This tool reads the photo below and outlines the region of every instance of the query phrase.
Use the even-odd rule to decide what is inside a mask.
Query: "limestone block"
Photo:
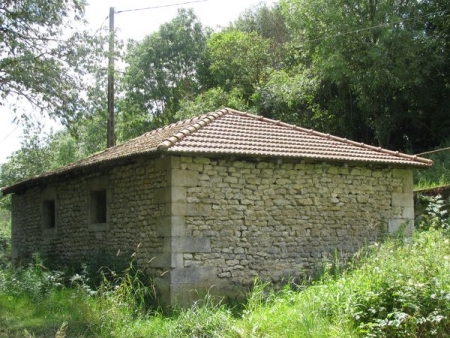
[[[184,216],[164,216],[156,218],[155,231],[156,236],[160,237],[179,236],[184,236],[186,233],[185,219]]]
[[[211,204],[195,203],[188,203],[186,204],[185,205],[185,214],[183,215],[190,216],[210,216],[212,207]]]
[[[338,167],[334,166],[330,166],[332,167],[328,168],[328,173],[334,175],[339,173],[339,171]]]
[[[166,157],[162,158],[159,158],[155,160],[155,171],[165,171],[170,169],[172,164],[172,157]]]
[[[406,219],[413,220],[415,215],[414,214],[414,207],[404,207],[403,210],[402,214],[402,218]]]
[[[160,189],[155,189],[154,194],[154,202],[158,204],[169,203],[171,200],[171,190],[168,188],[162,188]]]
[[[170,186],[189,187],[195,187],[198,185],[199,177],[199,173],[196,171],[184,170],[176,169],[172,169],[171,174],[169,178],[168,183]]]
[[[390,233],[394,233],[398,231],[403,227],[404,227],[404,234],[407,236],[411,236],[414,230],[414,225],[412,220],[398,219],[391,219],[393,220],[389,220],[388,227],[388,232]]]
[[[383,176],[383,172],[378,170],[379,171],[373,171],[372,173],[372,177],[377,178],[379,178]]]
[[[354,176],[362,175],[362,170],[359,168],[353,168],[351,171],[351,175]]]
[[[211,252],[211,242],[210,238],[200,237],[181,237],[175,236],[177,237],[169,237],[163,239],[163,251],[167,252],[188,253]]]
[[[397,169],[393,169],[392,173],[393,177],[398,178],[408,178],[411,174],[412,171],[408,169],[399,169],[395,168]]]
[[[182,203],[180,202],[178,203],[169,203],[165,204],[165,215],[170,216],[168,215],[177,216],[182,216],[186,215],[186,203]]]
[[[172,302],[171,291],[171,287],[169,282],[163,278],[155,278],[153,281],[155,286],[156,294],[158,300],[161,304],[165,306],[169,306],[174,305]]]
[[[175,268],[170,270],[168,274],[169,279],[171,284],[195,284],[199,286],[204,283],[210,281],[215,281],[217,276],[217,267],[196,267],[182,268]]]
[[[199,163],[190,163],[186,164],[186,169],[194,171],[202,171],[203,169],[203,164]]]
[[[198,158],[194,158],[193,161],[195,163],[203,164],[205,165],[209,165],[211,162],[212,161],[208,158],[200,157],[196,157]]]
[[[171,268],[182,267],[183,265],[183,255],[180,253],[173,253],[165,252],[167,253],[162,253],[156,254],[151,258],[148,264],[149,267],[154,267],[167,268],[165,269]]]
[[[301,205],[307,206],[311,205],[315,204],[314,203],[311,198],[301,198],[303,199],[298,199],[298,204]]]
[[[413,207],[413,196],[412,192],[408,193],[393,193],[392,196],[392,206],[395,207]]]
[[[194,159],[192,157],[188,157],[184,156],[180,158],[181,163],[189,163],[193,162]]]
[[[172,186],[171,189],[171,202],[182,202],[186,201],[186,195],[187,189],[186,187]]]

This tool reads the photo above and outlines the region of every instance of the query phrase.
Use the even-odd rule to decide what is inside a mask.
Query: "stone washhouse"
[[[158,297],[162,305],[187,304],[206,292],[220,296],[237,296],[257,278],[262,280],[276,282],[311,273],[318,261],[331,257],[337,249],[341,255],[350,255],[363,246],[401,228],[412,231],[414,214],[412,169],[433,165],[429,160],[359,143],[231,109],[220,110],[166,126],[84,159],[2,189],[4,194],[12,194],[12,255],[15,262],[26,261],[34,252],[46,257],[56,257],[63,262],[81,262],[100,254],[132,253],[139,266],[153,275]]]

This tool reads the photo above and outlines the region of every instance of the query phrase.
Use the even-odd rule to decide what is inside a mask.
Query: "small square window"
[[[105,223],[107,222],[107,197],[106,190],[101,190],[97,191],[90,191],[90,209],[89,220],[90,224],[94,224]]]
[[[56,215],[55,200],[46,200],[44,201],[43,202],[43,224],[44,228],[49,229],[55,228],[56,226]]]

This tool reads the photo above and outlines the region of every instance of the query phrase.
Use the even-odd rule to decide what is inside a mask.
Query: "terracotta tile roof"
[[[303,158],[322,160],[369,162],[387,164],[397,164],[417,166],[432,166],[432,161],[418,157],[360,143],[341,138],[258,116],[229,109],[224,109],[203,116],[199,121],[207,123],[200,127],[197,123],[183,130],[166,139],[158,146],[158,150],[170,152],[185,153],[220,154],[245,155]]]
[[[254,115],[226,108],[205,115],[178,122],[146,133],[141,136],[58,169],[38,176],[10,187],[4,188],[4,192],[8,193],[16,186],[26,182],[95,166],[99,164],[142,154],[159,153],[248,156],[265,157],[282,157],[320,160],[365,162],[420,167],[427,167],[432,165],[432,161],[418,157],[371,146],[277,121]]]

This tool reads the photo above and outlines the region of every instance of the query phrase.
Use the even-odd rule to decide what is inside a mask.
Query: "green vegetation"
[[[243,303],[218,303],[208,296],[188,310],[174,309],[167,313],[154,306],[153,288],[143,283],[143,275],[130,266],[112,279],[105,279],[100,287],[94,290],[89,285],[89,276],[83,273],[72,276],[46,269],[37,256],[29,267],[13,267],[3,258],[0,270],[0,336],[17,337],[29,336],[38,337],[58,336],[63,337],[264,337],[445,337],[450,329],[450,234],[444,213],[435,212],[430,214],[413,238],[407,240],[401,236],[389,238],[382,244],[374,244],[363,249],[349,262],[339,262],[338,255],[332,260],[323,262],[321,275],[318,279],[297,284],[292,283],[278,290],[267,284],[256,282],[254,289]],[[2,255],[9,255],[9,221],[2,216],[0,230]]]
[[[178,15],[141,40],[124,44],[120,39],[120,31],[116,37],[116,64],[118,68],[115,78],[116,86],[116,140],[120,143],[171,122],[226,106],[362,142],[414,154],[432,149],[448,141],[450,103],[450,48],[449,1],[437,0],[418,1],[304,0],[282,0],[272,5],[260,5],[246,11],[234,22],[216,31],[204,26],[191,9],[180,9]],[[0,94],[17,109],[16,98],[27,100],[45,116],[51,116],[61,122],[66,128],[58,133],[43,136],[39,126],[32,126],[29,110],[23,114],[16,112],[16,119],[28,123],[22,149],[14,154],[1,170],[0,185],[6,185],[54,168],[104,149],[106,142],[107,99],[106,88],[107,70],[105,66],[108,34],[101,30],[93,36],[78,30],[71,35],[61,29],[74,22],[80,25],[85,4],[83,0],[56,1],[51,5],[42,0],[19,2],[8,0],[0,8],[0,42],[5,51],[0,57],[0,70],[6,75],[0,85]],[[419,176],[420,186],[449,182],[439,173]],[[47,44],[49,38],[56,44]]]
[[[177,17],[141,41],[131,42],[125,51],[118,42],[116,50],[127,66],[117,77],[117,140],[122,142],[163,124],[224,106],[247,111],[371,144],[417,153],[447,143],[449,126],[450,22],[447,18],[450,7],[449,1],[378,1],[377,5],[359,0],[331,1],[283,0],[271,7],[264,5],[248,10],[234,23],[215,33],[204,27],[191,10],[181,10]],[[398,337],[444,337],[450,330],[450,238],[446,216],[431,203],[430,212],[412,239],[392,238],[383,243],[365,248],[350,262],[324,261],[321,278],[298,285],[293,283],[278,291],[258,281],[245,302],[232,305],[207,297],[188,310],[173,309],[169,314],[156,307],[151,281],[131,265],[118,274],[90,275],[86,271],[97,271],[88,266],[78,274],[48,270],[37,256],[29,267],[11,267],[11,232],[7,198],[0,198],[0,336],[117,337]],[[42,113],[62,121],[66,129],[43,137],[40,129],[28,122],[22,148],[0,167],[0,186],[4,186],[73,161],[103,149],[105,142],[106,99],[105,88],[106,68],[101,66],[104,50],[100,47],[104,34],[93,37],[84,32],[76,32],[64,41],[62,27],[80,21],[86,2],[80,0],[47,2],[40,0],[17,2],[7,0],[0,7],[0,43],[5,51],[0,57],[0,69],[5,76],[0,86],[0,95],[6,100],[20,98],[29,102]],[[444,152],[428,156],[435,161],[435,168],[416,172],[416,187],[428,187],[450,183],[449,156]],[[95,85],[84,83],[87,73],[92,74]],[[92,280],[102,280],[98,288],[92,289]],[[30,117],[17,112],[17,119]]]
[[[86,107],[86,101],[80,93],[86,88],[86,74],[92,73],[103,59],[103,51],[99,48],[105,39],[104,35],[98,34],[93,36],[90,32],[84,31],[85,26],[83,17],[86,4],[85,0],[56,0],[52,1],[40,0],[23,1],[5,0],[0,3],[0,44],[2,52],[0,56],[0,105],[10,108],[15,114],[16,120],[26,121],[41,114],[58,120],[67,127],[76,117],[81,115]]]
[[[431,188],[441,186],[450,185],[450,149],[422,156],[431,159],[434,163],[433,167],[425,170],[416,170],[414,174],[415,184],[415,188],[418,189]],[[446,142],[440,147],[441,149],[449,147],[450,143]]]

